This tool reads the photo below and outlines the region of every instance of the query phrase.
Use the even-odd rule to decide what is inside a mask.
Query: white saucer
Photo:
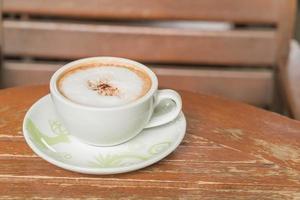
[[[46,95],[34,104],[28,111],[23,122],[23,133],[26,141],[35,153],[47,161],[59,167],[72,171],[89,174],[111,174],[122,173],[137,170],[145,167],[157,162],[173,152],[182,141],[186,131],[186,121],[183,113],[180,113],[177,119],[170,123],[159,127],[144,130],[139,135],[127,142],[116,146],[108,147],[101,147],[91,146],[81,142],[69,134],[59,121],[54,109],[50,95]]]

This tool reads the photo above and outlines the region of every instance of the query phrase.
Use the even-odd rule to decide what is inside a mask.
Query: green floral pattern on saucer
[[[31,119],[27,119],[26,123],[26,127],[28,131],[30,134],[32,140],[41,147],[43,148],[47,148],[47,145],[51,145],[50,146],[61,143],[68,143],[70,142],[69,137],[69,135],[66,130],[61,124],[60,122],[56,121],[49,121],[49,122],[52,132],[56,135],[51,137],[44,134],[39,130]]]
[[[150,147],[148,152],[150,153],[148,154],[155,155],[159,154],[161,153],[167,149],[171,144],[171,142],[160,142],[162,143],[155,144]]]
[[[129,152],[121,154],[108,154],[104,155],[100,153],[96,156],[95,156],[93,161],[89,161],[90,166],[92,167],[109,168],[114,167],[127,166],[141,161],[145,161],[158,154],[161,153],[168,148],[171,144],[171,142],[163,142],[152,145],[148,150],[148,155],[144,155],[132,152]],[[27,129],[30,134],[32,140],[43,149],[46,149],[54,145],[62,143],[70,143],[69,135],[67,131],[59,121],[55,120],[49,120],[49,125],[52,131],[56,135],[51,137],[42,133],[33,122],[31,119],[28,119],[26,125]],[[71,159],[72,157],[71,153],[62,152],[55,152],[51,151],[47,153],[52,155],[56,159],[61,161]]]
[[[95,160],[94,161],[90,161],[90,166],[93,167],[108,168],[115,167],[126,166],[135,163],[134,160],[143,161],[147,160],[149,158],[147,157],[146,157],[138,155],[131,155],[130,153],[126,153],[124,154],[119,155],[115,154],[115,155],[110,154],[104,155],[100,154],[97,156],[95,156]]]
[[[94,161],[90,161],[90,166],[95,167],[107,168],[108,167],[116,167],[132,165],[141,161],[145,161],[150,159],[156,155],[168,149],[168,148],[171,144],[171,142],[163,142],[161,143],[155,144],[150,147],[148,151],[148,155],[143,154],[138,154],[133,152],[129,152],[121,154],[112,154],[102,155],[101,153],[97,156],[95,156],[95,160]]]
[[[25,139],[34,152],[49,162],[62,168],[78,172],[92,174],[110,174],[121,173],[136,170],[150,165],[162,159],[172,152],[180,143],[185,135],[186,123],[183,113],[175,120],[168,124],[154,128],[143,130],[139,135],[127,142],[116,146],[108,147],[99,147],[86,144],[72,136],[58,119],[50,97],[48,94],[31,107],[25,117],[23,124],[23,131]]]

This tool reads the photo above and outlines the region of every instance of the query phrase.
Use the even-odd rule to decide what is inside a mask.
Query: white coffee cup
[[[98,146],[113,146],[127,141],[139,134],[144,128],[150,128],[162,125],[172,121],[178,116],[182,108],[182,103],[180,95],[176,91],[167,89],[163,90],[158,90],[158,81],[156,76],[149,68],[142,64],[128,59],[113,57],[94,57],[77,60],[67,64],[62,67],[55,72],[50,81],[50,91],[53,102],[57,112],[63,123],[71,135],[72,135],[86,143]],[[129,65],[140,68],[146,72],[151,79],[152,82],[151,87],[147,93],[139,99],[124,105],[112,107],[93,107],[75,103],[68,99],[60,93],[57,83],[61,75],[69,69],[88,62],[94,62],[123,65],[121,64]],[[168,112],[157,112],[162,114],[153,115],[154,110],[165,98],[174,101],[173,108]]]

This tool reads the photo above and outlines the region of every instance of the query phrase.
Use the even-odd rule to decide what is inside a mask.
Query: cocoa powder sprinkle
[[[88,85],[89,89],[90,89],[97,92],[99,94],[105,96],[118,96],[119,94],[119,90],[118,88],[113,86],[106,81],[94,80],[88,80]]]

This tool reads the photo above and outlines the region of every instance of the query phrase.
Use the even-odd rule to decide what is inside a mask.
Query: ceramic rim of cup
[[[73,61],[64,65],[53,74],[50,80],[50,93],[60,100],[63,101],[68,104],[71,104],[72,106],[84,109],[99,110],[120,110],[129,108],[137,105],[142,103],[147,100],[157,91],[158,87],[158,81],[156,76],[153,71],[146,66],[138,62],[128,59],[117,57],[88,57],[90,58],[85,58]],[[80,104],[73,102],[60,93],[57,87],[57,83],[59,76],[65,72],[65,71],[74,66],[82,64],[87,62],[97,62],[116,63],[118,64],[123,63],[128,65],[132,65],[134,67],[140,68],[150,77],[151,81],[151,86],[149,90],[145,95],[138,99],[134,101],[127,104],[113,107],[96,107],[85,105]]]

